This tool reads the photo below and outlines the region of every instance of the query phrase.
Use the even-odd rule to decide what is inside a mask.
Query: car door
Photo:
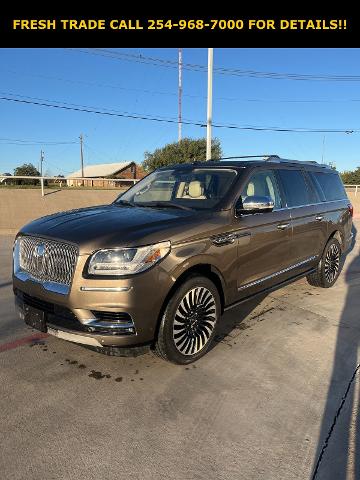
[[[261,167],[252,171],[243,184],[240,194],[239,202],[243,201],[247,196],[268,196],[275,202],[273,211],[261,213],[249,214],[240,213],[237,220],[239,226],[238,237],[238,244],[237,287],[241,295],[253,292],[253,287],[264,288],[264,283],[270,278],[277,277],[281,271],[289,266],[291,231],[291,224],[290,215],[283,202],[274,170]]]
[[[349,222],[348,200],[344,187],[338,173],[328,168],[323,171],[315,170],[307,170],[307,176],[312,187],[316,192],[319,200],[316,206],[316,214],[315,218],[317,223],[318,231],[318,253],[321,255],[330,235],[334,230],[334,224],[339,229],[345,239],[349,238],[351,234],[351,222]]]
[[[317,203],[318,201],[316,193],[310,186],[301,168],[283,168],[278,170],[278,174],[283,191],[290,214],[292,226],[291,255],[291,265],[305,268],[315,262],[319,252],[320,239],[324,236],[322,225],[319,220],[319,215]]]

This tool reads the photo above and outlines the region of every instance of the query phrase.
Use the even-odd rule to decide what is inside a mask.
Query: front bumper
[[[82,272],[86,259],[80,256],[71,287],[68,295],[60,294],[56,292],[47,290],[41,283],[33,279],[24,281],[16,275],[13,276],[13,285],[18,305],[21,301],[46,313],[47,333],[69,341],[97,347],[134,347],[151,344],[155,338],[158,321],[165,298],[174,281],[169,276],[159,265],[132,278],[111,280],[107,279],[95,279],[85,278],[76,272]]]

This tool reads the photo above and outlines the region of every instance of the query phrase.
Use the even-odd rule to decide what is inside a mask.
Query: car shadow
[[[251,326],[244,322],[250,318],[252,320],[266,313],[266,311],[260,311],[255,317],[251,315],[259,306],[268,295],[268,293],[263,293],[250,300],[246,301],[224,313],[217,325],[214,339],[209,348],[210,351],[220,343],[226,343],[235,337],[236,337],[240,330],[245,330]]]
[[[62,189],[58,189],[54,190],[48,191],[44,193],[44,196],[46,196],[57,193],[62,191]]]
[[[360,319],[359,296],[359,286],[355,280],[359,278],[360,268],[360,255],[356,255],[347,268],[345,274],[345,281],[347,285],[346,298],[339,323],[332,369],[320,430],[311,476],[311,480],[333,480],[360,479],[360,417],[357,411],[359,400],[356,396],[355,380],[359,367],[358,355],[360,343],[360,329],[357,323]],[[348,254],[354,249],[357,230],[353,225],[353,241]],[[348,473],[350,464],[352,473]]]

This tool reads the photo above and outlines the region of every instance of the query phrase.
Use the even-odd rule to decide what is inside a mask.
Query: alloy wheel
[[[325,257],[324,266],[324,274],[326,279],[328,283],[332,283],[335,279],[339,270],[340,260],[340,250],[338,246],[333,242],[328,250]]]
[[[208,342],[212,334],[215,327],[217,315],[215,298],[209,289],[202,287],[195,287],[186,293],[180,302],[176,311],[173,324],[173,337],[174,343],[178,351],[184,355],[193,355],[198,353]]]

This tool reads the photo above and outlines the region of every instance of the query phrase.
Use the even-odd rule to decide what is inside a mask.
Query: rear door
[[[279,272],[288,267],[290,258],[291,223],[289,211],[285,208],[274,170],[267,168],[259,168],[253,170],[243,184],[240,198],[244,200],[247,196],[268,196],[274,201],[275,207],[273,211],[253,214],[242,214],[237,220],[239,228],[238,233],[238,290],[241,294],[251,292],[250,287],[263,288],[266,281],[273,276],[277,277]]]
[[[348,208],[349,201],[339,174],[335,171],[327,169],[325,171],[313,170],[308,172],[309,179],[317,193],[320,200],[316,207],[316,217],[323,234],[321,238],[324,246],[331,233],[335,230],[339,230],[342,236],[345,246],[351,236],[351,228],[352,226],[351,215]]]
[[[291,265],[305,268],[315,263],[320,251],[320,246],[323,242],[324,235],[323,226],[318,219],[318,211],[317,206],[318,200],[316,192],[312,189],[307,179],[304,171],[300,168],[282,168],[278,170],[281,186],[285,195],[286,203],[290,213],[292,228],[291,253]]]

